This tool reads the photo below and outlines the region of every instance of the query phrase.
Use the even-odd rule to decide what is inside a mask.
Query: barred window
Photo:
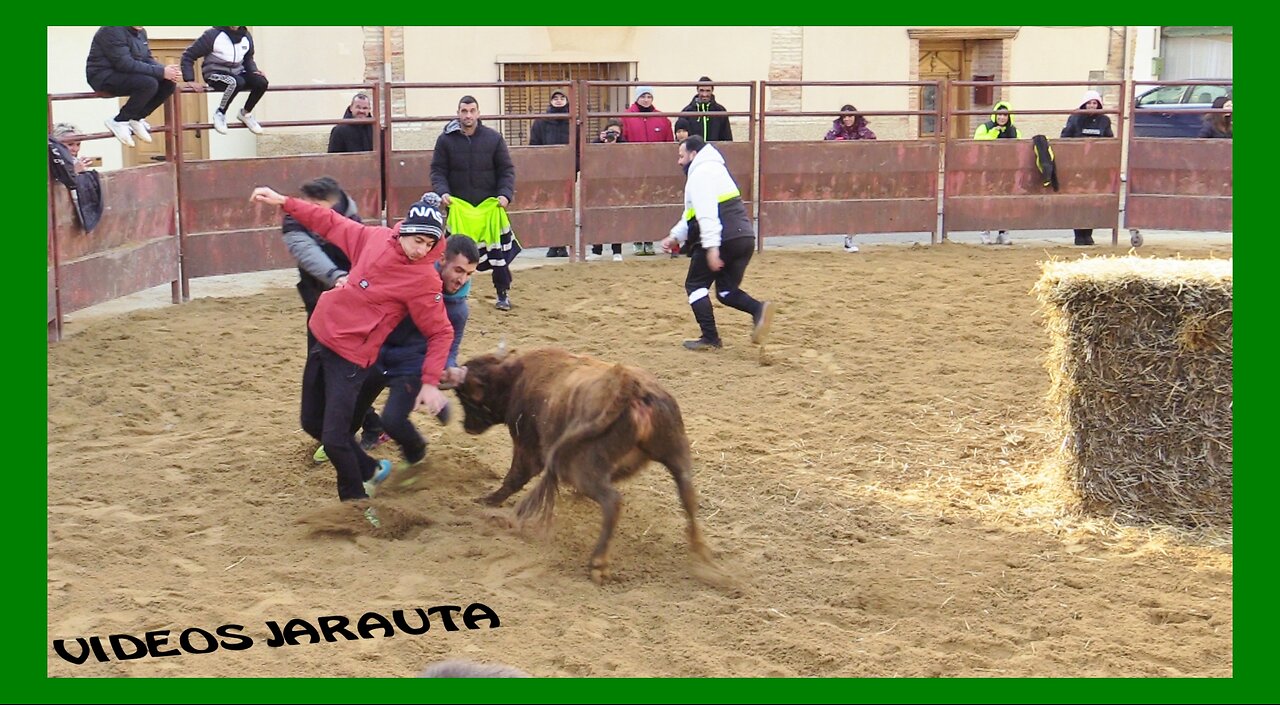
[[[564,81],[566,89],[572,81],[633,81],[634,62],[575,62],[571,63],[501,63],[501,80],[513,82],[526,81]],[[502,89],[502,104],[504,113],[511,114],[546,113],[555,86],[513,87]],[[617,112],[625,110],[630,103],[626,87],[598,87],[592,87],[586,97],[588,109],[592,111]],[[509,145],[527,145],[533,120],[504,120],[500,129]],[[603,129],[604,119],[593,119],[583,127],[590,136]],[[570,106],[574,113],[580,112],[581,106]]]

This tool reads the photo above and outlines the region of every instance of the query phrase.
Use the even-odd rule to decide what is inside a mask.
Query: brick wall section
[[[772,28],[768,81],[794,81],[803,80],[803,27],[795,26],[781,26]],[[785,87],[771,90],[766,98],[766,107],[771,110],[802,110],[801,91],[799,87]]]

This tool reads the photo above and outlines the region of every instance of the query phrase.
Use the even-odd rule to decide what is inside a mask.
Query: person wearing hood
[[[365,152],[374,150],[374,132],[372,124],[338,124],[331,129],[327,152],[332,153]],[[372,108],[369,96],[363,92],[355,94],[342,119],[369,119],[372,115]]]
[[[1101,113],[1103,105],[1100,93],[1089,89],[1084,94],[1077,110],[1091,111],[1087,113],[1075,113],[1069,116],[1065,125],[1060,134],[1060,138],[1109,138],[1114,137],[1109,116]],[[1093,228],[1075,228],[1074,233],[1074,244],[1080,246],[1090,246],[1095,244],[1092,237]]]
[[[1233,139],[1232,113],[1218,113],[1216,114],[1205,114],[1201,130],[1198,134],[1198,138],[1218,138]],[[1232,100],[1224,95],[1213,100],[1212,108],[1232,110]]]
[[[1015,139],[1019,136],[1013,121],[1010,104],[1006,101],[1000,101],[994,105],[991,119],[979,125],[975,132],[973,139],[978,140],[989,140],[1005,138]]]
[[[539,118],[534,121],[530,131],[529,144],[533,146],[540,145],[569,145],[570,131],[569,119],[557,119]],[[560,90],[556,90],[551,93],[547,114],[569,114],[568,95]],[[567,246],[549,247],[546,257],[568,257]]]
[[[691,127],[690,134],[702,137],[706,142],[729,141],[733,140],[730,122],[727,116],[711,116],[713,112],[727,112],[726,108],[715,100],[714,87],[709,77],[701,76],[695,95],[690,104],[683,108],[681,112],[697,112],[702,114],[691,119]]]
[[[336,470],[338,495],[343,502],[367,500],[392,471],[390,460],[375,461],[354,440],[351,428],[359,393],[388,336],[407,314],[429,342],[420,373],[423,385],[413,404],[415,409],[424,408],[437,415],[448,403],[439,389],[454,331],[444,308],[441,277],[434,266],[443,248],[444,218],[432,193],[410,207],[405,219],[393,228],[363,225],[338,213],[329,206],[282,195],[268,187],[254,188],[249,201],[279,206],[302,226],[341,249],[352,263],[346,282],[321,294],[309,325],[316,338],[304,368],[300,418],[302,429],[322,443]],[[363,514],[376,529],[382,523],[371,506]]]
[[[236,117],[254,134],[263,134],[263,129],[251,112],[270,86],[268,80],[258,67],[254,58],[255,49],[252,37],[245,26],[215,26],[206,31],[185,50],[181,58],[182,79],[190,85],[194,80],[194,61],[203,59],[201,71],[206,84],[224,93],[213,117],[214,128],[221,134],[227,134],[226,112],[234,98],[246,87],[250,95]]]
[[[993,107],[991,119],[979,125],[975,132],[973,139],[978,140],[1011,139],[1018,138],[1017,130],[1013,122],[1010,104],[1006,101],[999,101]],[[1013,244],[1007,237],[1007,231],[1000,230],[993,244]],[[982,244],[992,244],[990,237],[990,231],[984,231],[981,236]]]
[[[494,198],[499,209],[505,211],[514,198],[515,170],[506,142],[499,132],[482,124],[477,99],[466,94],[460,99],[456,119],[450,121],[436,140],[430,168],[430,178],[433,190],[441,195],[445,206],[452,209],[455,198],[477,209],[488,199]],[[503,312],[511,309],[509,294],[512,279],[508,260],[519,253],[510,234],[467,232],[450,226],[452,232],[469,235],[483,245],[481,270],[490,269],[497,296],[495,307]],[[450,212],[451,222],[456,214]]]
[[[775,308],[771,302],[756,300],[740,288],[747,267],[755,250],[755,233],[738,188],[727,168],[723,156],[696,134],[682,142],[678,149],[678,163],[687,175],[684,193],[684,215],[661,243],[664,252],[677,252],[686,241],[690,246],[690,262],[685,283],[688,300],[701,333],[700,337],[683,341],[684,348],[696,351],[714,350],[722,347],[709,294],[710,286],[714,283],[717,296],[723,304],[752,315],[753,323],[751,342],[761,345],[767,340]]]
[[[650,114],[660,112],[654,105],[653,87],[643,85],[635,87],[633,103],[626,112],[639,114],[634,117],[622,117],[623,133],[622,142],[631,143],[674,142],[674,136],[671,121],[667,118]],[[634,247],[634,255],[654,255],[653,242],[635,242]]]

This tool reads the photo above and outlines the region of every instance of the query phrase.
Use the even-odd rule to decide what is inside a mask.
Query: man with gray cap
[[[280,206],[304,227],[344,250],[352,264],[345,283],[322,293],[309,325],[318,342],[310,351],[304,370],[300,420],[304,430],[322,443],[337,472],[338,495],[342,501],[366,500],[391,473],[390,460],[375,461],[355,442],[351,427],[359,393],[389,333],[408,314],[429,343],[421,371],[422,387],[413,406],[437,415],[448,402],[439,387],[454,334],[444,307],[441,276],[434,267],[443,247],[444,219],[438,200],[427,197],[411,206],[406,218],[394,228],[358,224],[329,207],[282,195],[265,186],[254,189],[250,201]],[[364,516],[377,529],[380,521],[370,506]]]
[[[627,113],[637,113],[635,117],[629,116],[622,118],[623,132],[623,141],[627,143],[648,143],[661,142],[670,143],[675,141],[671,123],[668,118],[651,114],[659,111],[654,105],[653,87],[641,85],[634,88],[635,101],[628,109]],[[654,255],[653,242],[635,242],[634,246],[636,255]]]

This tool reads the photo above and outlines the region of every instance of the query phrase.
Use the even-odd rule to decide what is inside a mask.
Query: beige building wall
[[[403,70],[393,78],[415,82],[491,83],[498,80],[501,62],[615,62],[632,63],[640,81],[694,81],[704,73],[718,82],[801,79],[811,81],[907,81],[914,76],[918,43],[908,37],[906,26],[786,27],[537,27],[394,27],[393,59],[403,59]],[[383,44],[381,27],[341,26],[337,27],[253,26],[258,64],[275,86],[363,83],[368,68],[380,74]],[[1024,27],[998,49],[1009,80],[1089,81],[1091,71],[1108,71],[1112,44],[1108,27]],[[810,87],[790,95],[784,91],[770,98],[770,108],[824,112],[823,117],[769,120],[769,137],[776,139],[820,139],[841,105],[847,102],[867,111],[913,109],[914,91],[900,87]],[[210,157],[219,158],[324,151],[329,128],[279,127],[258,138],[241,129],[226,136],[210,133]],[[83,61],[96,27],[48,27],[47,77],[50,92],[87,92]],[[255,113],[263,121],[338,118],[349,101],[352,91],[267,93]],[[498,89],[409,90],[403,109],[414,116],[454,114],[458,97],[467,91],[477,95],[484,113],[500,108]],[[1065,88],[1010,88],[1007,96],[1017,109],[1074,107],[1084,86]],[[55,104],[55,119],[77,123],[83,129],[97,132],[114,108],[99,99]],[[397,128],[398,147],[430,147],[442,124],[412,124]],[[882,139],[908,139],[915,135],[914,119],[875,116],[870,125]],[[655,103],[664,110],[680,110],[694,94],[691,87],[655,87]],[[119,166],[122,145],[103,139],[84,146],[85,153],[103,156],[105,169]],[[194,39],[206,26],[147,27],[151,38]],[[732,111],[750,108],[747,88],[718,88],[717,99]],[[1066,116],[1028,117],[1018,120],[1023,127],[1054,136]],[[746,119],[734,119],[735,135],[746,136]],[[211,112],[215,95],[207,95]]]

